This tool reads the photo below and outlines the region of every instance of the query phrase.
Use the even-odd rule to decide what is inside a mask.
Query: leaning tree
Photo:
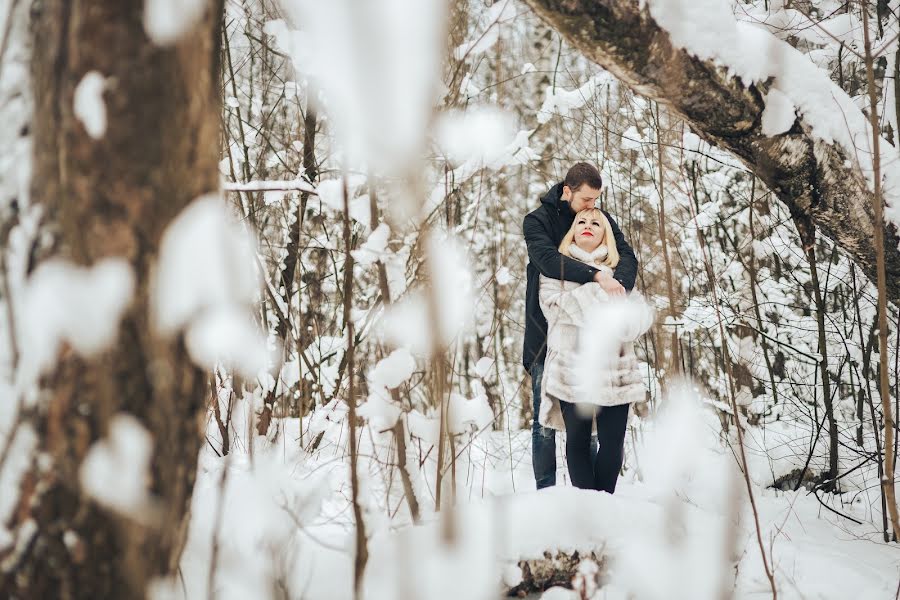
[[[675,44],[668,31],[656,23],[646,3],[633,0],[526,0],[533,10],[584,56],[604,68],[640,94],[666,105],[688,123],[693,131],[709,142],[734,154],[785,204],[795,218],[804,219],[825,233],[859,265],[872,281],[876,281],[876,259],[874,205],[872,192],[853,155],[839,145],[821,140],[812,133],[812,125],[801,114],[786,132],[774,136],[764,135],[762,117],[771,81],[747,84],[727,68],[711,59],[701,59]],[[885,243],[888,299],[900,305],[900,239],[895,228],[881,222]]]

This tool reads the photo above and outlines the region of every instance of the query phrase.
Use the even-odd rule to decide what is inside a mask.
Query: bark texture
[[[761,123],[767,84],[745,87],[742,82],[711,62],[701,60],[674,46],[669,36],[636,0],[525,0],[535,12],[586,57],[607,70],[640,94],[666,104],[690,124],[692,130],[709,142],[734,154],[768,186],[793,214],[808,218],[855,261],[872,281],[876,281],[874,196],[850,156],[839,146],[826,144],[811,135],[807,124],[799,118],[788,132],[771,138],[763,134]],[[888,299],[900,305],[900,240],[894,227],[878,223],[884,229]]]
[[[201,434],[207,376],[192,364],[180,339],[160,339],[149,326],[149,277],[156,263],[161,235],[169,222],[195,197],[218,189],[219,121],[219,45],[222,2],[211,1],[204,19],[174,46],[162,48],[148,40],[142,23],[144,0],[97,0],[60,2],[34,2],[32,9],[32,72],[35,102],[32,200],[44,206],[46,225],[53,235],[52,254],[86,266],[106,257],[122,257],[130,263],[136,278],[135,298],[121,325],[116,343],[101,356],[87,361],[64,349],[56,370],[44,379],[40,408],[33,418],[43,455],[23,481],[19,506],[9,526],[19,535],[17,552],[0,553],[0,598],[141,598],[151,577],[173,573],[183,544]],[[121,411],[134,415],[153,436],[154,447],[148,485],[156,509],[139,520],[110,512],[85,495],[79,483],[78,470],[89,447],[107,433],[110,418]],[[103,96],[108,118],[108,129],[100,139],[91,138],[73,112],[73,92],[85,74],[96,70],[107,79]]]

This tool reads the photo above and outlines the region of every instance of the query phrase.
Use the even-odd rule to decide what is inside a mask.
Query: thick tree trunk
[[[32,199],[45,207],[46,226],[54,235],[53,254],[86,266],[106,257],[122,257],[130,263],[137,283],[134,301],[124,318],[115,344],[98,358],[86,360],[64,351],[55,370],[43,382],[44,393],[33,423],[39,435],[42,457],[23,481],[19,507],[9,525],[18,535],[18,553],[1,555],[0,596],[22,598],[141,598],[151,577],[172,573],[184,542],[186,519],[195,475],[207,376],[190,362],[181,340],[167,340],[156,335],[149,325],[149,276],[155,265],[160,239],[167,224],[193,199],[218,188],[219,122],[218,61],[222,2],[211,2],[205,19],[174,46],[162,48],[148,40],[142,24],[143,0],[95,0],[34,3],[33,12],[34,157]],[[154,437],[149,489],[159,509],[158,518],[136,520],[104,509],[84,493],[79,482],[79,468],[89,447],[107,433],[110,418],[121,411],[135,416]],[[109,126],[100,140],[91,138],[73,112],[73,91],[85,74],[96,70],[107,79],[104,94]]]
[[[642,95],[667,104],[691,125],[694,131],[709,142],[733,153],[757,175],[794,214],[806,216],[855,261],[872,281],[876,281],[875,219],[873,195],[859,170],[851,166],[856,162],[837,144],[830,145],[812,136],[806,123],[799,119],[788,133],[772,137],[763,135],[761,121],[767,85],[746,87],[723,68],[695,57],[673,45],[669,35],[651,17],[648,9],[635,0],[525,0],[534,11],[586,57],[604,68]],[[885,237],[887,296],[893,303],[900,304],[900,254],[896,229],[879,222]]]

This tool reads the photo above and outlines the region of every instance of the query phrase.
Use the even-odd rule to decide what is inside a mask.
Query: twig
[[[880,130],[878,120],[878,102],[874,78],[874,66],[868,21],[868,0],[862,0],[862,15],[868,94],[870,102],[870,120],[873,142],[874,216],[876,267],[878,297],[877,310],[879,349],[879,391],[881,396],[884,419],[884,475],[882,479],[882,485],[885,491],[885,499],[893,530],[894,542],[900,538],[900,514],[898,510],[895,491],[893,458],[894,452],[894,418],[892,414],[888,368],[887,316],[886,297],[886,276],[884,231],[885,227],[881,177]]]
[[[2,68],[12,28],[12,23],[19,0],[13,0],[10,3],[2,39],[0,42],[0,73],[2,73]]]
[[[406,500],[414,523],[418,524],[420,520],[420,507],[411,480],[406,453],[406,433],[402,415],[393,428],[393,432],[397,445],[396,450],[399,470]],[[392,301],[386,267],[383,260],[379,259],[377,263],[378,277],[382,303],[387,307]],[[373,231],[378,225],[378,214],[376,189],[373,180],[370,176],[369,188],[370,194],[370,226]],[[400,406],[400,395],[397,387],[390,390],[392,402]]]
[[[221,458],[222,454],[213,446],[207,434],[206,439],[206,440],[211,449],[215,452],[218,457]]]
[[[368,556],[366,533],[359,496],[358,457],[356,434],[356,400],[354,396],[355,360],[355,344],[351,314],[354,259],[352,255],[352,244],[349,199],[349,184],[346,174],[343,179],[344,212],[343,217],[343,234],[345,255],[344,260],[343,319],[347,337],[347,349],[345,355],[347,359],[348,389],[347,394],[349,433],[352,503],[355,525],[354,598],[358,600],[362,597],[362,579]]]
[[[765,573],[769,581],[773,600],[777,600],[777,590],[773,573],[770,569],[763,541],[758,512],[750,478],[743,436],[743,429],[737,404],[728,348],[728,342],[719,305],[717,290],[717,283],[711,260],[707,252],[704,236],[698,227],[697,235],[704,261],[706,265],[714,305],[716,312],[721,344],[729,387],[729,397],[734,415],[743,475],[753,514],[757,540]],[[688,202],[695,224],[697,217],[693,202]]]
[[[865,459],[855,466],[836,477],[834,479],[835,482],[852,473],[864,466],[868,463],[876,458],[876,454],[873,453],[865,458]],[[813,486],[816,489],[822,489],[825,484],[830,482],[826,481]]]
[[[818,441],[827,416],[828,415],[823,415],[822,419],[819,423],[817,427],[813,442],[812,443],[806,460],[798,478],[797,484],[795,486],[793,491],[798,491],[802,483]]]
[[[840,512],[826,504],[818,495],[818,490],[815,488],[813,488],[812,492],[821,505],[830,511],[837,515],[847,519],[861,526],[863,522],[856,519]]]

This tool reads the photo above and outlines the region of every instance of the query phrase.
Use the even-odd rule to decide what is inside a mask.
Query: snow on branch
[[[307,193],[311,195],[318,195],[316,187],[307,181],[299,180],[255,180],[247,182],[228,182],[223,184],[224,191],[243,192],[280,191],[298,191]]]
[[[210,194],[197,199],[179,214],[166,229],[161,242],[159,263],[153,285],[152,309],[153,325],[163,335],[170,336],[185,329],[187,348],[195,362],[211,369],[219,363],[234,367],[251,378],[266,366],[268,351],[266,340],[257,328],[246,308],[253,302],[259,290],[259,272],[255,269],[256,242],[251,233],[230,218],[225,204],[218,195]]]
[[[709,142],[733,153],[767,185],[797,218],[807,218],[852,257],[874,281],[876,262],[873,198],[872,138],[865,116],[848,95],[804,55],[761,27],[736,20],[730,4],[722,0],[566,0],[525,0],[542,17],[574,47],[642,95],[667,104],[689,123],[694,132]],[[900,160],[896,147],[883,142],[881,160],[886,208],[886,257],[888,296],[894,303],[900,302],[900,254],[895,226],[900,223]]]

